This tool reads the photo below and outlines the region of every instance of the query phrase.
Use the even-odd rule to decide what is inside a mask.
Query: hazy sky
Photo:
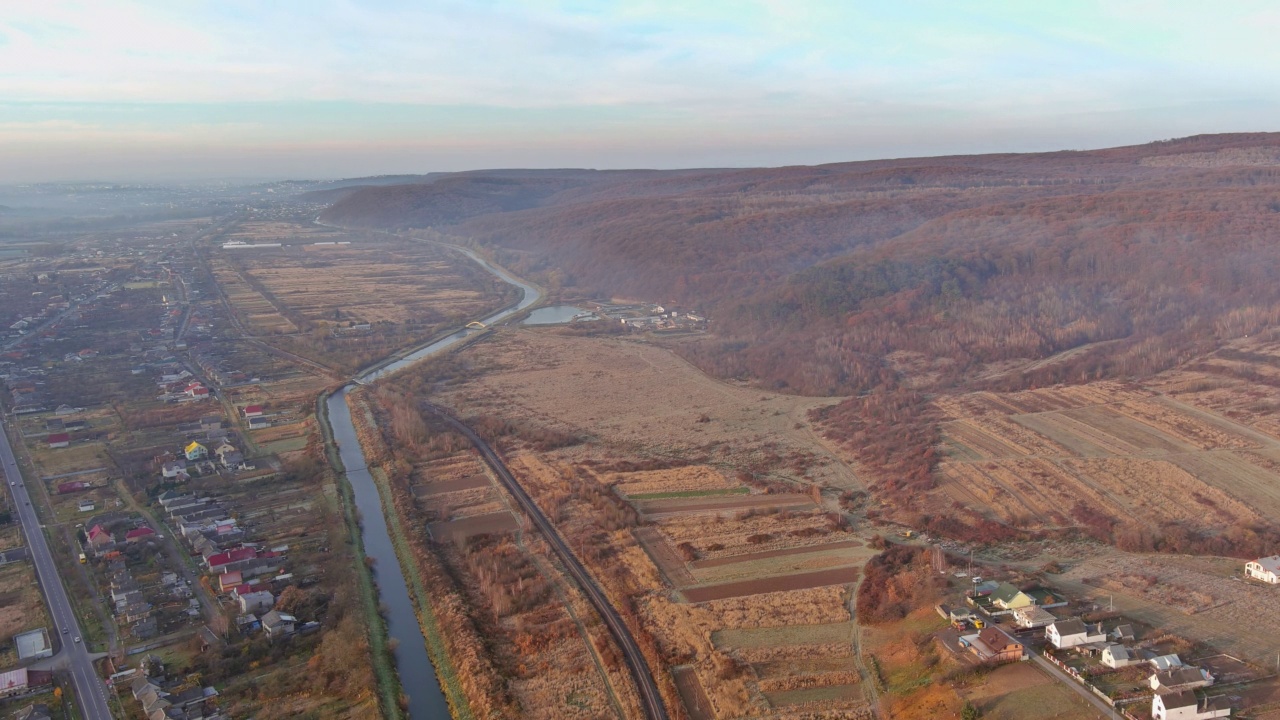
[[[216,2],[0,0],[0,181],[214,177],[328,177],[493,167],[656,167],[778,165],[911,155],[1098,147],[1209,132],[1280,130],[1280,3],[1134,0],[1084,1],[685,0],[666,2],[220,0]]]

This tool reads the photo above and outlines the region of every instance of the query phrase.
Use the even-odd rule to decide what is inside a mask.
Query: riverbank
[[[359,576],[367,614],[370,607],[370,640],[378,665],[394,655],[394,668],[382,668],[377,674],[380,693],[388,719],[437,720],[447,712],[450,717],[475,720],[478,716],[467,697],[493,697],[493,682],[501,686],[483,654],[467,651],[461,636],[474,636],[476,648],[484,645],[462,608],[461,597],[444,597],[434,606],[423,576],[447,580],[447,574],[428,548],[415,553],[400,522],[395,496],[377,464],[389,457],[374,440],[379,433],[367,411],[348,402],[349,392],[431,356],[488,334],[488,326],[516,315],[540,301],[542,289],[523,282],[466,248],[444,245],[463,254],[500,279],[520,289],[522,298],[484,317],[477,328],[464,327],[440,333],[427,344],[399,352],[364,369],[339,391],[322,394],[319,402],[327,456],[341,479],[340,485],[348,527],[362,560]],[[458,673],[458,661],[467,666],[465,675]],[[420,675],[429,664],[435,672]],[[449,623],[438,615],[443,608]],[[487,711],[480,720],[496,716]],[[413,692],[405,692],[406,682]]]
[[[461,636],[475,635],[474,629],[459,610],[463,603],[459,595],[445,591],[452,588],[452,583],[439,562],[431,563],[430,553],[415,552],[402,523],[396,497],[387,474],[380,465],[391,458],[378,433],[376,422],[364,399],[365,389],[347,395],[347,402],[358,439],[369,463],[369,471],[381,500],[383,514],[387,521],[389,535],[417,613],[418,622],[424,636],[426,648],[454,720],[475,720],[477,716],[463,686],[456,657]],[[474,682],[491,674],[488,667],[469,667],[466,675]],[[434,599],[428,591],[424,575],[430,576],[433,587],[439,591]],[[452,631],[448,636],[442,627],[449,624]]]
[[[401,706],[402,689],[389,644],[389,637],[386,624],[379,610],[378,592],[370,568],[364,560],[366,556],[360,522],[356,512],[353,490],[347,478],[344,466],[333,438],[327,407],[332,391],[326,391],[317,398],[316,412],[325,446],[326,458],[336,477],[335,483],[339,491],[339,498],[348,535],[353,547],[355,572],[368,632],[371,660],[377,683],[377,694],[383,717],[387,720],[403,720],[404,716]]]

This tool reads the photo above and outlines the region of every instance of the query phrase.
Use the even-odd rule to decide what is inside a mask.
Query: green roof
[[[1008,583],[1001,583],[990,595],[992,600],[1007,603],[1015,599],[1018,595],[1022,593],[1018,588]]]

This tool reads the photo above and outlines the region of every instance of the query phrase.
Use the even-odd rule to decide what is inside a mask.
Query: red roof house
[[[263,416],[264,408],[260,405],[250,405],[243,408],[243,415],[247,418]]]
[[[85,481],[74,481],[72,482],[62,483],[57,486],[57,490],[59,494],[63,494],[85,490],[91,488],[91,484]]]
[[[96,525],[87,532],[89,543],[95,546],[100,546],[112,543],[114,539],[111,534],[100,525]]]
[[[231,563],[257,558],[257,550],[251,547],[242,547],[233,550],[213,555],[207,559],[207,565],[211,571],[217,571],[221,568]]]
[[[148,527],[141,527],[127,532],[125,536],[126,541],[132,542],[155,535],[155,531]]]
[[[53,434],[49,434],[46,439],[49,448],[63,448],[68,446],[70,441],[70,435],[66,433],[55,433]]]

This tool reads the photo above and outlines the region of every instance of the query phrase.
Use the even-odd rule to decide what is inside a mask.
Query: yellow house
[[[1037,604],[1035,599],[1008,583],[1001,583],[999,587],[990,595],[993,605],[1003,609],[1009,610],[1027,607]]]
[[[201,444],[193,441],[183,449],[186,459],[192,461],[202,459],[206,457],[208,453],[207,448]]]

